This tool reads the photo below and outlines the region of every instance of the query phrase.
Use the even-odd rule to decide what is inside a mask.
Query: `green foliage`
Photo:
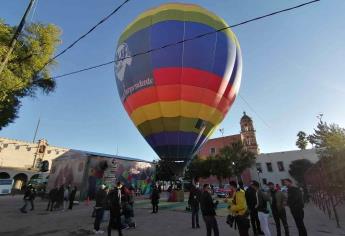
[[[30,24],[22,31],[8,62],[0,76],[0,130],[13,121],[16,117],[21,104],[20,99],[27,96],[35,96],[39,90],[47,94],[53,91],[55,87],[55,81],[50,78],[50,71],[55,62],[51,63],[39,73],[38,72],[43,66],[53,55],[59,43],[60,30],[55,26],[51,24],[45,25],[39,23],[35,24]],[[5,24],[4,21],[0,20],[0,61],[4,58],[9,49],[10,42],[16,28]]]
[[[176,176],[175,175],[176,164],[172,161],[163,160],[159,160],[156,166],[156,180],[165,181],[171,181],[175,180]]]
[[[332,124],[328,125],[327,123],[320,120],[318,124],[316,129],[314,129],[314,134],[310,135],[308,138],[315,146],[318,150],[318,154],[319,154],[321,158],[339,158],[345,156],[345,129],[340,127],[336,124]]]
[[[189,164],[185,172],[184,179],[192,181],[193,179],[202,178],[206,178],[210,176],[211,175],[210,170],[210,169],[206,160],[202,160],[197,156],[195,156],[191,162]]]
[[[243,172],[245,169],[249,168],[255,164],[255,154],[251,152],[246,150],[241,141],[236,143],[233,143],[231,147],[227,146],[220,150],[220,154],[223,155],[228,156],[230,162],[232,167],[232,171],[235,176],[240,176]]]
[[[255,156],[253,153],[246,150],[241,142],[237,142],[239,143],[234,143],[230,146],[226,146],[221,149],[217,155],[213,156],[209,156],[206,160],[202,160],[195,158],[190,164],[187,169],[186,173],[185,178],[190,179],[197,177],[201,177],[206,178],[212,175],[217,177],[220,185],[222,185],[223,179],[229,178],[233,176],[240,176],[245,169],[251,167],[255,162]]]
[[[310,160],[304,159],[299,159],[301,160],[296,160],[291,163],[289,167],[289,173],[302,187],[304,184],[304,173],[313,165]]]
[[[307,134],[305,132],[301,131],[299,131],[297,135],[298,138],[296,142],[296,146],[302,150],[305,150],[307,146],[308,142],[307,138]]]

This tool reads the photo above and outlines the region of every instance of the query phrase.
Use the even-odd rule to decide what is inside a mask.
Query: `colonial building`
[[[227,136],[211,139],[206,142],[203,146],[198,153],[199,157],[204,159],[211,155],[215,155],[220,152],[218,151],[225,146],[230,145],[237,142],[242,142],[244,146],[247,150],[252,152],[256,155],[260,154],[259,153],[259,149],[256,138],[254,126],[252,119],[244,112],[244,113],[240,121],[241,132],[238,134]],[[252,178],[250,169],[245,170],[241,176],[244,183],[249,183]],[[218,181],[214,178],[209,178],[211,179],[206,180],[211,183],[215,183]]]
[[[52,161],[54,159],[69,151],[69,149],[49,145],[47,141],[43,139],[38,141],[37,143],[23,141],[5,138],[0,138],[0,179],[14,179],[14,189],[20,190],[28,180],[38,177],[39,169],[43,163],[49,171],[51,167]]]
[[[297,160],[306,159],[312,162],[312,163],[316,163],[319,159],[315,149],[309,149],[305,150],[297,150],[281,152],[268,153],[258,154],[256,161],[256,166],[252,168],[251,174],[252,178],[258,181],[265,186],[268,182],[272,182],[276,184],[282,185],[283,179],[289,178],[295,182],[293,178],[289,173],[290,165],[293,161]]]

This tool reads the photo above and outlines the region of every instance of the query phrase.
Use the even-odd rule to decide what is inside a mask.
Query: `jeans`
[[[194,228],[196,227],[194,226],[199,227],[199,207],[193,207],[192,205],[191,209],[192,215],[192,227]]]
[[[289,236],[289,232],[287,220],[285,208],[281,208],[283,209],[281,211],[275,210],[277,209],[272,209],[272,212],[275,223],[276,224],[277,236],[281,236],[281,227],[280,222],[281,220],[284,228],[285,234],[285,236]]]
[[[290,208],[291,212],[296,224],[297,228],[298,228],[299,236],[307,236],[307,232],[303,221],[304,217],[304,212],[303,208],[293,209],[295,208]]]
[[[258,213],[257,208],[256,210],[255,208],[250,210],[250,218],[252,227],[254,234],[255,235],[259,233],[260,232],[261,232],[260,222],[258,217]]]
[[[53,209],[54,203],[57,202],[49,199],[48,205],[46,210],[49,211],[49,210],[52,211]]]
[[[207,232],[207,236],[211,236],[212,228],[214,232],[214,236],[219,236],[219,233],[217,221],[215,217],[216,216],[203,216],[204,221],[205,221]]]
[[[100,228],[100,226],[102,218],[104,213],[104,209],[102,208],[97,208],[99,209],[95,209],[95,217],[94,228],[97,232]]]
[[[258,216],[260,223],[261,229],[264,233],[265,236],[271,236],[270,229],[269,231],[268,219],[269,215],[268,213],[260,212],[259,210],[258,215]]]
[[[152,206],[153,210],[152,212],[154,213],[158,213],[158,202],[152,202]]]
[[[121,220],[121,216],[120,212],[114,212],[110,210],[110,217],[108,227],[108,236],[111,236],[112,225],[113,225],[115,219],[116,221],[116,226],[118,231],[118,235],[121,236],[122,236],[122,231],[121,226],[122,228]]]
[[[31,210],[34,210],[34,204],[32,199],[28,200],[29,199],[24,199],[24,204],[22,208],[21,209],[22,211],[26,211],[26,208],[28,204],[29,201],[31,205]]]

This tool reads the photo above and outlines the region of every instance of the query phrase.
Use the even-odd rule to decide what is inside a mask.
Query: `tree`
[[[307,134],[305,132],[301,131],[299,131],[297,135],[298,138],[296,142],[296,146],[302,150],[305,150],[307,146],[308,142],[307,138]]]
[[[292,161],[289,167],[289,173],[300,185],[304,185],[304,173],[313,165],[310,160],[304,159],[302,159],[298,160]]]
[[[328,125],[327,123],[320,120],[318,124],[316,129],[314,129],[314,133],[308,137],[316,147],[321,158],[336,158],[341,157],[345,155],[345,129],[336,124],[332,124]]]
[[[55,81],[50,76],[50,68],[57,63],[53,61],[41,71],[38,72],[53,55],[59,43],[60,30],[55,26],[51,24],[45,25],[38,23],[36,24],[29,24],[22,32],[8,62],[5,67],[0,76],[0,130],[4,127],[13,122],[17,116],[21,103],[20,99],[27,96],[34,97],[39,90],[46,94],[52,92],[55,87]],[[10,26],[6,24],[0,18],[0,60],[6,55],[12,37],[15,31],[16,27]]]
[[[156,165],[156,180],[166,181],[170,181],[175,180],[174,167],[174,162],[172,161],[163,160],[159,160],[157,164]]]
[[[210,175],[216,176],[219,183],[219,186],[222,186],[223,179],[224,179],[228,178],[232,176],[232,172],[230,160],[227,156],[223,156],[219,154],[214,156],[209,156],[206,161],[206,166],[208,166]]]
[[[203,160],[201,159],[197,156],[195,156],[192,161],[191,161],[187,167],[185,172],[184,179],[192,181],[192,180],[200,178],[206,178],[210,176],[210,168],[209,168],[207,160]]]
[[[242,142],[232,143],[231,147],[227,146],[220,150],[220,153],[229,153],[229,162],[231,163],[232,173],[237,177],[239,181],[243,181],[241,179],[241,175],[245,169],[252,167],[255,163],[255,154],[245,149],[245,148]],[[228,150],[226,152],[226,149],[230,149]]]

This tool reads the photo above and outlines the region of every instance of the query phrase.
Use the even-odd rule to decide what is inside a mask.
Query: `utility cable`
[[[52,79],[60,78],[63,77],[82,72],[97,68],[104,66],[124,60],[129,58],[133,58],[138,56],[147,54],[156,51],[166,48],[170,47],[186,42],[190,41],[210,35],[219,32],[232,28],[234,28],[245,24],[275,15],[302,7],[321,1],[322,0],[314,0],[299,5],[281,10],[248,20],[229,26],[209,32],[202,34],[196,36],[191,38],[186,39],[176,42],[168,44],[165,45],[160,47],[151,49],[146,51],[137,53],[130,56],[128,56],[115,60],[110,61],[97,65],[89,67],[75,71],[60,75],[52,77]],[[50,60],[52,60],[59,56],[63,54],[68,48],[65,49],[65,50]],[[123,4],[128,1],[130,0],[126,0]]]
[[[125,0],[124,2],[115,9],[109,14],[101,20],[89,30],[72,43],[67,47],[59,53],[50,59],[43,65],[41,69],[36,72],[37,75],[40,71],[41,71],[50,63],[57,58],[64,54],[69,50],[74,47],[77,43],[83,39],[92,32],[99,26],[109,19],[112,16],[118,11],[127,3],[132,0]]]

